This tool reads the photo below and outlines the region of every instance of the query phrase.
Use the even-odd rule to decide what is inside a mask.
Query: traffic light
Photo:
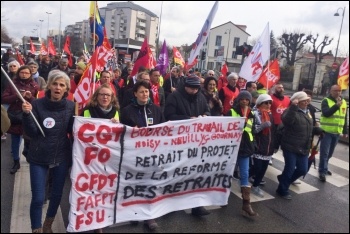
[[[204,51],[202,51],[201,56],[201,60],[205,60],[206,58],[206,52]]]

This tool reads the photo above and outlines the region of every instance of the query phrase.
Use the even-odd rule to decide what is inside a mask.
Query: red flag
[[[83,73],[80,81],[78,84],[73,96],[74,96],[74,98],[78,104],[78,114],[80,115],[83,109],[86,105],[90,98],[92,94],[92,89],[91,84],[92,86],[92,81],[91,79],[94,75],[94,71],[93,67],[91,63],[89,63]]]
[[[104,38],[103,41],[103,43],[102,43],[104,47],[105,47],[109,50],[112,49],[112,46],[111,46],[109,41],[107,37],[106,28],[105,26],[103,29]]]
[[[56,49],[52,41],[52,38],[49,38],[49,54],[56,55]]]
[[[279,81],[280,77],[280,71],[278,61],[276,58],[272,63],[270,63],[269,67],[266,67],[258,80],[258,82],[262,84],[267,89],[272,86]]]
[[[70,36],[68,35],[67,34],[65,43],[64,48],[64,50],[63,48],[64,52],[68,55],[68,64],[70,68],[72,67],[73,63],[73,62],[70,50],[69,47],[70,49]]]
[[[188,64],[188,62],[185,63],[185,70],[187,71],[191,69],[192,67],[196,65],[198,61],[197,58],[195,58],[192,64]]]
[[[21,55],[19,53],[18,49],[16,50],[17,60],[21,66],[26,64],[24,62],[22,59]]]
[[[348,88],[349,84],[349,57],[347,57],[342,64],[339,69],[339,71],[337,83],[341,88],[341,90],[346,90]]]
[[[140,67],[143,66],[147,69],[149,68],[149,59],[150,61],[149,54],[149,47],[147,39],[147,37],[145,37],[144,41],[141,47],[141,49],[137,58],[134,65],[133,70],[130,75],[133,76],[137,73]]]
[[[226,61],[222,67],[221,72],[221,73],[225,78],[228,71],[228,67],[226,63]]]
[[[32,54],[35,54],[36,50],[33,43],[31,39],[30,40],[30,50]]]
[[[47,49],[44,43],[45,42],[42,42],[41,49],[40,48],[40,53],[43,55],[47,55]]]

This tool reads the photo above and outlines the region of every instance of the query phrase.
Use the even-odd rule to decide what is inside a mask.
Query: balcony
[[[112,30],[110,31],[114,31],[115,30],[114,27],[109,28]]]
[[[140,27],[144,27],[145,28],[146,27],[146,23],[141,22],[137,22],[137,24],[136,25]]]
[[[136,40],[142,42],[144,41],[144,38],[140,37],[136,37]]]
[[[146,30],[138,29],[137,28],[136,33],[144,35],[146,34],[145,31]]]

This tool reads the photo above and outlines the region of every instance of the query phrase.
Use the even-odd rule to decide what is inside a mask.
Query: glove
[[[271,127],[271,122],[269,121],[267,121],[261,124],[262,129],[263,128],[266,128]]]

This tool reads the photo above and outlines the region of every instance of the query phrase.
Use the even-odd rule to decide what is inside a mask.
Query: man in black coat
[[[202,92],[199,92],[200,86],[200,78],[194,75],[189,77],[185,78],[184,84],[179,86],[176,90],[167,97],[165,107],[164,114],[166,120],[181,120],[202,117],[210,115],[210,111],[205,98]],[[192,215],[198,216],[202,216],[210,214],[204,207],[197,207],[192,209]]]

